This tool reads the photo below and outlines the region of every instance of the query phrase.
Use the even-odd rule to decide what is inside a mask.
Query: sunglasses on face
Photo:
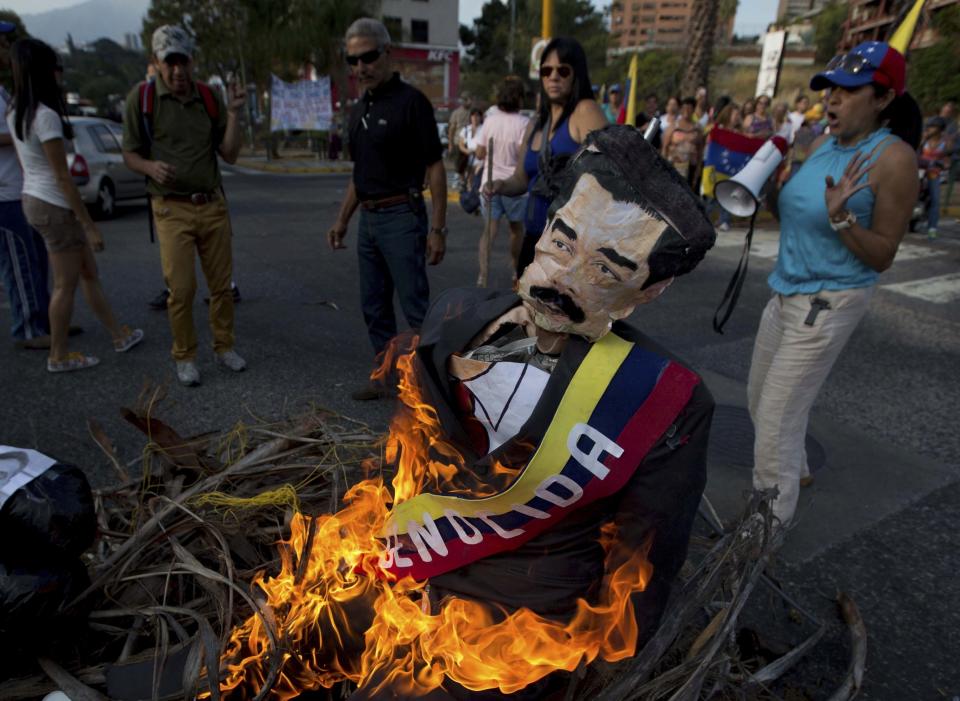
[[[826,71],[840,70],[855,75],[865,71],[872,71],[876,70],[876,66],[871,63],[867,58],[859,54],[842,54],[833,58],[827,65]]]
[[[187,56],[179,54],[170,54],[162,61],[167,65],[171,67],[180,66],[185,66],[189,64],[190,60]]]
[[[556,66],[546,65],[540,66],[540,77],[545,79],[551,77],[555,71],[561,79],[569,78],[572,74],[572,66],[565,64],[561,64]]]
[[[358,55],[353,55],[347,54],[345,58],[348,65],[355,66],[362,62],[363,64],[369,65],[377,61],[383,53],[380,49],[374,49]]]

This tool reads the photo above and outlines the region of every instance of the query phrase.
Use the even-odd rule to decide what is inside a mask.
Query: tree
[[[510,3],[497,0],[489,0],[482,6],[480,16],[475,19],[472,27],[461,26],[460,37],[466,48],[461,81],[464,89],[482,98],[490,98],[495,86],[507,72],[507,59],[510,47]],[[584,48],[592,75],[605,66],[609,37],[602,13],[596,10],[589,0],[554,0],[553,35],[576,38]],[[541,29],[541,2],[537,0],[516,0],[516,26],[514,40],[514,73],[525,77],[529,70],[529,54],[533,38],[539,36]]]
[[[814,41],[816,49],[816,62],[825,63],[836,55],[838,45],[843,35],[843,26],[847,18],[848,6],[836,0],[827,3],[814,20]]]
[[[939,35],[939,40],[930,47],[911,52],[908,64],[907,85],[912,95],[919,103],[926,114],[934,113],[947,99],[960,99],[960,7],[954,5],[942,9],[934,13],[933,24]]]
[[[693,9],[689,27],[689,43],[684,62],[684,68],[681,83],[681,94],[692,97],[699,86],[708,86],[710,68],[713,56],[713,48],[717,30],[717,22],[719,10],[719,0],[694,0]]]

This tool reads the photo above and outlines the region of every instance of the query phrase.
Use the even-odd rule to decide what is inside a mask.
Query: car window
[[[120,154],[121,150],[120,146],[110,129],[102,124],[96,124],[89,127],[88,132],[92,138],[98,150],[105,153],[111,153]]]

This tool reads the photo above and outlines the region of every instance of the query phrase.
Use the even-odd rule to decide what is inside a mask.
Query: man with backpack
[[[192,79],[193,40],[182,27],[163,25],[154,32],[152,40],[153,59],[158,78],[140,84],[127,96],[124,123],[123,153],[127,166],[147,177],[164,278],[170,293],[167,308],[173,339],[172,351],[179,381],[188,386],[199,384],[200,376],[196,362],[197,342],[192,311],[196,289],[195,250],[199,257],[210,293],[210,321],[217,364],[233,371],[244,371],[246,363],[234,350],[234,303],[231,287],[232,270],[231,227],[217,159],[218,153],[227,163],[235,163],[242,142],[239,115],[246,101],[243,87],[232,85],[228,107],[208,86]]]

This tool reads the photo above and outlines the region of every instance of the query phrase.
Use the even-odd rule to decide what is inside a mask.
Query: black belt
[[[360,200],[361,206],[366,210],[370,211],[388,207],[404,203],[409,203],[410,199],[410,194],[402,194],[375,199]]]
[[[221,193],[218,191],[210,191],[208,192],[199,192],[188,194],[170,194],[161,196],[162,199],[174,201],[191,203],[195,205],[202,205],[221,200]]]

